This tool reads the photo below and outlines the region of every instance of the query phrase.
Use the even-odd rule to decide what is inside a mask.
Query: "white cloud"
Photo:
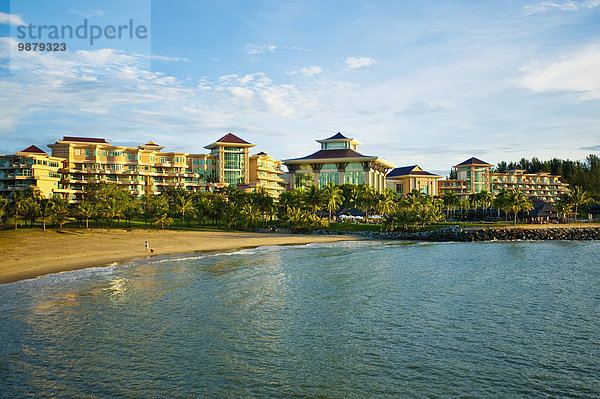
[[[154,61],[169,62],[184,62],[188,63],[191,62],[188,58],[184,57],[173,57],[163,56],[152,54],[150,58]]]
[[[253,44],[249,44],[247,45],[246,46],[246,52],[251,55],[260,54],[267,52],[274,52],[277,48],[277,46],[270,44],[263,44],[259,45]]]
[[[346,68],[350,70],[358,69],[368,67],[372,65],[376,64],[376,60],[372,58],[366,57],[349,57],[345,59]]]
[[[307,67],[304,67],[299,70],[291,71],[286,73],[290,75],[302,74],[302,75],[310,77],[316,74],[319,74],[323,72],[322,68],[318,66],[311,66]]]
[[[581,2],[572,1],[558,2],[548,1],[544,1],[534,4],[525,6],[524,9],[525,15],[530,15],[540,13],[544,13],[552,10],[571,11],[578,11],[582,9],[589,8],[587,9],[594,8],[600,6],[600,0],[588,0]]]
[[[26,25],[26,24],[22,19],[20,15],[4,13],[5,12],[0,12],[0,24],[13,25],[19,26],[20,25]]]
[[[525,74],[518,85],[536,92],[559,91],[581,92],[583,99],[600,99],[600,45],[596,45],[585,48],[556,60],[544,63],[537,61],[521,69]]]

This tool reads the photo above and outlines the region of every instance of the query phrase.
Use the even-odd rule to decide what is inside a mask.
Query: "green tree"
[[[40,200],[40,211],[39,215],[42,220],[42,225],[43,231],[46,231],[46,220],[52,217],[52,215],[54,211],[55,201],[52,199],[47,199],[45,198]]]
[[[82,220],[85,220],[86,229],[89,229],[89,219],[93,217],[96,212],[96,210],[93,204],[87,200],[83,199],[80,203],[75,206],[75,215]]]
[[[156,226],[161,225],[161,229],[163,229],[164,231],[165,226],[171,225],[173,223],[173,219],[170,217],[168,215],[165,211],[164,213],[155,216],[155,219],[153,223]]]
[[[65,223],[68,219],[69,215],[69,209],[68,204],[66,200],[61,198],[54,198],[52,201],[54,202],[53,209],[51,217],[54,223],[58,224],[60,231]]]
[[[375,208],[380,215],[385,215],[391,213],[395,209],[397,202],[397,198],[395,193],[391,189],[387,189],[377,195],[377,203]]]
[[[14,215],[14,229],[16,230],[18,229],[17,218],[23,214],[26,208],[26,201],[27,199],[24,193],[20,191],[15,191],[12,198],[12,211]]]
[[[502,205],[505,212],[509,212],[513,213],[514,217],[514,224],[518,223],[517,222],[517,216],[519,212],[525,212],[531,210],[533,207],[533,205],[527,196],[522,192],[516,188],[508,190],[508,191]]]
[[[258,205],[251,203],[247,203],[242,209],[240,213],[245,227],[247,229],[252,229],[256,227],[261,218],[261,211]]]
[[[568,194],[568,199],[569,201],[575,209],[575,217],[578,218],[578,211],[579,207],[588,203],[592,201],[592,199],[588,193],[583,188],[579,186],[574,186],[576,187],[572,187]]]
[[[182,229],[186,213],[187,214],[194,214],[196,211],[192,197],[184,196],[180,196],[175,199],[175,206],[176,212],[180,217],[181,222],[180,225],[180,229]]]
[[[442,198],[443,198],[443,202],[447,212],[448,214],[451,208],[452,209],[454,219],[456,216],[456,209],[460,204],[460,200],[457,194],[453,191],[448,191],[446,192],[445,192]]]
[[[342,204],[344,200],[341,189],[333,183],[331,181],[322,191],[322,199],[326,205],[329,211],[328,222],[331,223],[332,211],[338,207]]]
[[[307,187],[304,192],[303,199],[305,204],[312,208],[312,214],[316,215],[317,212],[322,203],[321,190],[314,184]]]
[[[6,224],[9,214],[9,201],[5,198],[1,198],[0,196],[0,220],[2,225]]]

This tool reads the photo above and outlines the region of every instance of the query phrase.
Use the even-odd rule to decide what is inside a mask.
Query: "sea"
[[[600,242],[507,242],[439,243],[388,241],[352,241],[288,246],[270,246],[219,253],[204,253],[146,258],[114,266],[73,271],[0,285],[0,398],[41,397],[100,398],[182,397],[349,398],[399,397],[540,398],[600,398]]]

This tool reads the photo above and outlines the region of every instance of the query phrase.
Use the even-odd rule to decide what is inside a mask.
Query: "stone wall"
[[[579,241],[590,240],[600,240],[600,227],[554,227],[550,228],[502,227],[463,228],[458,226],[451,226],[445,228],[429,231],[409,233],[371,232],[367,231],[355,232],[345,232],[337,231],[317,230],[312,234],[327,235],[357,235],[372,239],[437,241],[441,242],[450,241],[460,241],[462,242],[503,240],[507,241],[514,240],[575,240]]]

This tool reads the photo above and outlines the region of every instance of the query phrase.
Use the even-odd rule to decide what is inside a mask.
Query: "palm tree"
[[[493,200],[493,195],[489,192],[486,190],[482,190],[478,195],[478,199],[481,204],[482,204],[484,210],[485,209],[489,207],[490,207]],[[490,211],[491,213],[491,208]]]
[[[578,216],[578,207],[586,204],[593,200],[588,193],[579,186],[574,186],[568,194],[569,201],[575,208],[575,218],[579,217]]]
[[[4,198],[0,198],[0,223],[5,224],[9,214],[9,204],[8,200]]]
[[[162,229],[164,230],[165,226],[165,225],[169,225],[173,223],[173,220],[166,212],[162,214],[158,216],[157,216],[153,224],[156,225],[160,224]]]
[[[238,224],[240,217],[240,210],[238,205],[234,202],[224,202],[220,213],[224,222],[226,226],[227,230],[230,230],[232,226]]]
[[[477,219],[477,214],[479,199],[478,193],[471,193],[468,197],[468,201],[471,208],[475,210],[475,219]]]
[[[94,205],[90,202],[86,200],[82,200],[82,202],[76,206],[75,210],[75,214],[82,219],[85,219],[86,225],[86,229],[89,229],[89,220],[95,213],[95,209]]]
[[[180,229],[182,229],[186,213],[189,214],[193,214],[196,210],[192,198],[184,196],[180,196],[175,199],[175,205],[176,211],[180,216],[181,222]]]
[[[503,205],[503,209],[506,212],[512,212],[514,216],[514,225],[517,221],[517,216],[519,212],[523,212],[531,210],[533,207],[533,205],[527,196],[521,191],[516,188],[509,190]]]
[[[68,218],[69,210],[67,201],[61,198],[55,198],[52,200],[54,203],[52,210],[52,214],[51,216],[53,221],[58,224],[60,231]]]
[[[424,229],[426,224],[432,224],[437,222],[443,219],[442,213],[439,208],[435,206],[430,202],[426,202],[417,205],[414,210],[416,220],[420,222],[423,229]]]
[[[376,208],[378,212],[382,215],[386,215],[393,211],[396,206],[396,195],[391,189],[387,189],[378,195]]]
[[[245,228],[254,228],[257,224],[261,217],[261,211],[258,205],[250,203],[245,205],[240,212],[244,222]]]
[[[355,202],[356,206],[363,209],[365,213],[365,217],[368,217],[368,211],[375,206],[376,193],[375,189],[371,186],[365,184],[361,184],[357,189]]]
[[[455,219],[456,211],[456,207],[460,204],[460,200],[457,194],[453,191],[448,191],[444,193],[443,197],[443,201],[446,208],[446,210],[448,213],[451,207],[453,210],[453,216]]]
[[[30,220],[30,226],[33,227],[37,219],[40,215],[40,205],[39,200],[33,197],[30,197],[25,200],[25,204],[24,217]]]
[[[109,224],[109,227],[112,227],[112,220],[118,217],[122,217],[122,206],[120,202],[115,198],[109,197],[107,201],[104,204],[103,208],[102,213],[106,220]]]
[[[322,202],[321,190],[314,184],[309,186],[304,192],[303,198],[305,203],[312,208],[313,214],[316,215],[318,208],[321,206]]]
[[[46,231],[46,219],[50,218],[52,215],[54,210],[55,202],[51,199],[47,199],[45,198],[40,200],[40,213],[39,213],[41,220],[42,218],[42,223],[43,231]]]
[[[23,213],[26,207],[26,199],[23,193],[18,191],[17,191],[13,193],[12,204],[12,210],[14,214],[14,229],[17,230],[18,228],[17,221],[17,217]]]
[[[259,187],[255,192],[251,194],[251,202],[257,206],[261,213],[263,217],[266,226],[267,217],[271,215],[274,208],[274,201],[272,197],[268,194],[267,190],[263,187]]]
[[[344,200],[341,189],[332,182],[330,182],[322,191],[322,198],[328,208],[329,214],[328,222],[331,223],[332,210],[337,208]]]
[[[202,193],[196,196],[195,204],[196,212],[195,214],[198,219],[198,224],[204,227],[206,217],[210,214],[210,212],[212,205],[210,194]]]

